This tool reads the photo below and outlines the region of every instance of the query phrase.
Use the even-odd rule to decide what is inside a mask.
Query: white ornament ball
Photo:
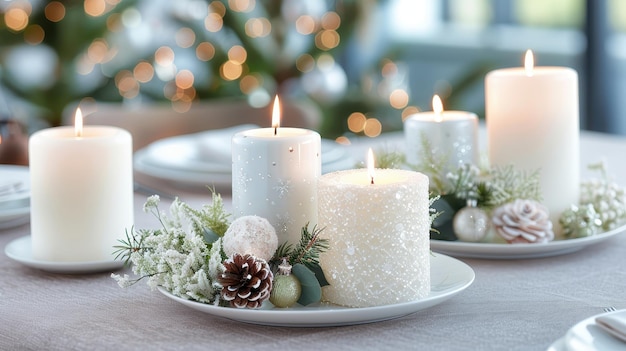
[[[230,257],[235,253],[244,254],[250,254],[256,257],[269,261],[274,254],[278,246],[278,239],[274,227],[264,218],[257,216],[242,216],[233,221],[225,233],[222,239],[222,245],[225,254]]]
[[[468,206],[458,211],[453,220],[453,226],[455,234],[459,240],[469,242],[477,242],[483,239],[486,235],[489,228],[490,220],[487,214],[482,210],[476,207]]]

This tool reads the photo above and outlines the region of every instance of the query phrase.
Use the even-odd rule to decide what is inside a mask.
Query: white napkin
[[[626,310],[624,310],[598,316],[595,320],[597,325],[603,330],[607,332],[613,336],[625,342],[626,342]]]

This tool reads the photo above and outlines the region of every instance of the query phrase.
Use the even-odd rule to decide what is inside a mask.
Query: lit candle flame
[[[374,184],[375,165],[374,164],[374,156],[372,148],[369,148],[368,151],[367,158],[367,162],[368,174],[370,178],[370,184]]]
[[[533,75],[534,62],[532,50],[527,50],[525,56],[525,65],[526,75],[530,77],[531,76]]]
[[[77,137],[81,137],[83,133],[83,117],[80,108],[77,108],[76,112],[75,113],[75,136]]]
[[[276,135],[277,134],[277,130],[280,125],[280,113],[281,115],[279,100],[278,95],[276,95],[274,100],[272,118],[272,126],[274,129],[274,135]]]
[[[438,123],[442,121],[443,105],[443,104],[440,97],[436,94],[435,93],[432,100],[432,104],[433,110],[435,114],[435,119]]]

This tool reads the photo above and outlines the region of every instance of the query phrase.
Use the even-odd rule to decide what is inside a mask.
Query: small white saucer
[[[29,267],[39,269],[44,271],[56,273],[77,274],[92,273],[116,270],[122,268],[124,264],[123,261],[116,260],[106,261],[74,262],[56,262],[36,260],[32,257],[31,236],[30,235],[18,238],[10,242],[5,248],[5,254],[10,258]]]

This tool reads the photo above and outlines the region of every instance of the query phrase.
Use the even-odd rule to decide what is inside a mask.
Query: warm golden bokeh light
[[[344,136],[340,136],[335,139],[335,141],[339,144],[346,145],[350,145],[351,143],[351,141],[346,137]]]
[[[371,137],[376,137],[380,135],[382,131],[382,125],[380,121],[378,119],[374,118],[368,118],[365,123],[364,129],[363,131],[366,136]]]
[[[297,58],[296,63],[296,68],[301,72],[305,73],[311,71],[315,66],[315,59],[309,54],[302,54]]]
[[[85,13],[93,17],[97,17],[103,15],[106,11],[107,5],[106,1],[102,0],[85,0],[84,3],[84,9]]]
[[[173,64],[175,56],[174,52],[171,48],[166,46],[163,46],[156,50],[154,57],[155,57],[155,62],[160,65],[163,66],[168,66],[172,64]]]
[[[264,37],[270,34],[271,30],[271,25],[270,21],[266,18],[260,17],[262,18],[252,18],[246,21],[245,28],[246,35],[252,38]]]
[[[307,35],[314,33],[316,29],[316,22],[314,18],[312,16],[308,15],[302,15],[297,18],[297,19],[295,23],[296,27],[296,29],[300,34]]]
[[[139,62],[135,67],[133,71],[133,75],[135,79],[141,83],[146,83],[150,81],[154,76],[154,69],[152,65],[150,63],[143,61],[144,62]]]
[[[315,37],[315,41],[316,45],[319,49],[327,51],[334,48],[339,45],[340,40],[340,36],[336,31],[332,30],[324,30],[317,33]]]
[[[228,3],[229,7],[234,11],[239,12],[249,12],[253,10],[256,4],[256,0],[229,0]]]
[[[87,50],[87,55],[90,60],[95,63],[100,63],[104,62],[108,52],[108,45],[105,40],[101,39],[95,39],[90,45]]]
[[[330,30],[336,30],[340,27],[341,21],[341,20],[340,16],[335,12],[330,11],[332,12],[327,12],[322,18],[322,20],[321,25],[323,29]]]
[[[122,28],[121,14],[117,13],[112,13],[107,17],[106,22],[106,26],[109,31],[114,32],[119,32]]]
[[[241,79],[240,84],[240,89],[243,93],[248,94],[249,94],[255,89],[260,86],[261,82],[256,76],[252,75],[246,75]]]
[[[365,115],[363,113],[359,112],[355,112],[351,114],[350,115],[347,120],[348,128],[351,132],[355,133],[359,133],[363,131],[365,127],[365,124],[367,119]]]
[[[230,60],[223,64],[220,68],[220,74],[223,79],[231,81],[238,79],[242,75],[243,71],[242,65],[234,61]]]
[[[204,22],[205,29],[210,32],[217,32],[221,30],[223,26],[223,20],[222,16],[216,13],[209,13],[205,19]]]
[[[201,42],[196,48],[196,57],[200,60],[204,61],[208,61],[212,59],[214,57],[215,53],[215,49],[213,45],[211,43],[207,42]]]
[[[177,87],[181,89],[188,89],[192,87],[194,82],[194,76],[192,72],[188,70],[182,70],[176,74],[175,81]]]
[[[133,76],[131,72],[127,70],[125,70],[118,72],[115,77],[115,82],[121,96],[125,98],[131,99],[135,97],[139,94],[139,83]]]
[[[389,60],[385,60],[383,64],[381,69],[381,73],[383,77],[388,78],[392,77],[398,74],[398,66],[393,62]]]
[[[420,110],[418,107],[414,106],[408,106],[402,111],[401,118],[402,116],[402,121],[404,121],[414,114],[420,112]]]
[[[226,8],[224,4],[222,2],[218,1],[214,1],[210,3],[208,7],[209,13],[212,13],[217,14],[221,17],[223,17],[226,13]]]
[[[246,61],[247,57],[247,53],[244,47],[243,47],[239,45],[235,45],[228,50],[228,56],[229,60],[233,61],[239,64],[243,64]]]
[[[45,7],[44,12],[45,16],[49,21],[54,22],[58,22],[62,20],[65,16],[66,12],[65,6],[61,2],[57,1],[52,1]]]
[[[30,25],[32,26],[28,26],[24,33],[24,39],[28,44],[35,45],[42,43],[45,36],[45,32],[41,26],[37,25]]]
[[[192,46],[195,42],[196,38],[196,36],[192,29],[191,29],[187,27],[183,27],[176,32],[175,36],[175,40],[178,46],[182,48],[188,48]]]
[[[15,7],[7,10],[4,16],[4,20],[7,27],[11,30],[16,31],[20,31],[26,28],[28,24],[29,20],[29,16],[25,9]]]
[[[392,107],[396,109],[402,109],[408,105],[409,99],[408,93],[403,89],[396,89],[390,94],[389,98],[389,102]]]

